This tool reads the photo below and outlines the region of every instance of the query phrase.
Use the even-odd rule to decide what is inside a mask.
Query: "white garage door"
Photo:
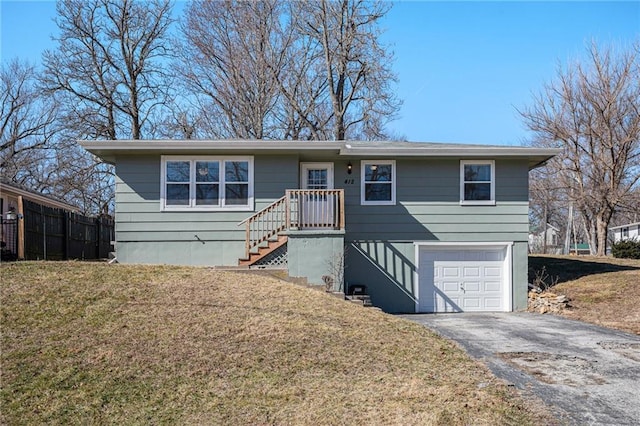
[[[429,247],[421,247],[419,254],[419,275],[418,312],[451,312],[474,311],[504,311],[506,307],[505,286],[507,285],[505,261],[506,249],[457,249],[446,250]]]

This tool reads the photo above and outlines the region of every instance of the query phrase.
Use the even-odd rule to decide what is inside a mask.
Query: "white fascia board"
[[[379,156],[429,156],[440,157],[444,156],[455,157],[518,157],[541,156],[554,156],[561,152],[561,149],[551,148],[509,147],[481,147],[469,145],[469,146],[460,145],[456,147],[412,147],[392,148],[381,146],[380,148],[370,147],[346,146],[340,150],[340,155],[345,156],[360,156],[364,155]]]
[[[246,153],[272,153],[312,151],[326,153],[338,153],[342,145],[340,142],[290,141],[277,141],[253,140],[247,141],[233,140],[104,140],[90,141],[84,140],[78,142],[83,148],[107,162],[114,165],[117,155],[124,155],[140,154],[191,155],[214,154],[223,152]]]
[[[247,150],[256,151],[285,150],[289,149],[294,150],[339,150],[343,145],[337,142],[293,141],[278,141],[262,140],[258,141],[210,140],[94,140],[90,141],[86,140],[82,140],[77,142],[87,150],[118,151],[132,150],[147,151],[162,150],[163,152],[197,150]]]
[[[632,223],[609,228],[610,230],[623,229],[621,228],[631,227],[635,226],[640,225],[640,222],[634,222],[636,223]]]

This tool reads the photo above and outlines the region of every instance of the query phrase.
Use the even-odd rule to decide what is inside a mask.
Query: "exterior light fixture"
[[[6,214],[6,220],[15,220],[19,217],[18,216],[16,213],[14,208],[11,208]]]
[[[351,162],[349,161],[347,165],[347,172],[348,174],[352,174],[352,171],[353,167]]]

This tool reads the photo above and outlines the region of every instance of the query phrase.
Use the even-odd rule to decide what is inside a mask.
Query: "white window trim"
[[[490,205],[492,206],[496,204],[495,195],[495,160],[460,160],[460,205]],[[464,166],[469,164],[480,165],[491,165],[491,171],[490,194],[490,200],[464,200],[464,186],[465,182],[464,177]]]
[[[161,156],[161,177],[160,200],[160,211],[184,212],[205,211],[254,211],[254,169],[253,156]],[[216,161],[220,162],[220,171],[221,179],[219,183],[220,204],[216,205],[188,206],[178,206],[166,205],[166,165],[168,161],[189,161],[192,165],[190,168],[190,203],[193,202],[195,187],[195,168],[193,164],[198,161]],[[232,205],[226,206],[221,204],[224,197],[224,189],[225,180],[224,165],[225,161],[246,161],[249,163],[248,178],[248,196],[247,205]]]
[[[361,186],[361,205],[396,205],[396,160],[361,160],[361,174],[360,178]],[[365,200],[365,169],[366,165],[373,165],[371,164],[382,165],[392,165],[391,190],[391,200],[377,200],[369,201]]]
[[[300,164],[300,187],[303,189],[307,189],[307,177],[304,172],[310,168],[327,168],[327,189],[334,189],[334,163],[330,162],[326,163],[314,162],[304,162]]]

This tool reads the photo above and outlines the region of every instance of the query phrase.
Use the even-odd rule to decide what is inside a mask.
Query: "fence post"
[[[43,205],[40,205],[40,209],[42,217],[43,229],[43,260],[47,260],[47,217],[45,213],[45,209]]]
[[[102,223],[101,221],[101,217],[97,217],[95,220],[96,242],[95,241],[96,247],[96,255],[95,259],[97,260],[101,258],[100,254],[101,242],[101,227]]]
[[[70,225],[69,220],[70,222],[69,213],[65,210],[63,210],[63,235],[64,233],[63,240],[63,256],[64,260],[69,260],[70,242]]]

